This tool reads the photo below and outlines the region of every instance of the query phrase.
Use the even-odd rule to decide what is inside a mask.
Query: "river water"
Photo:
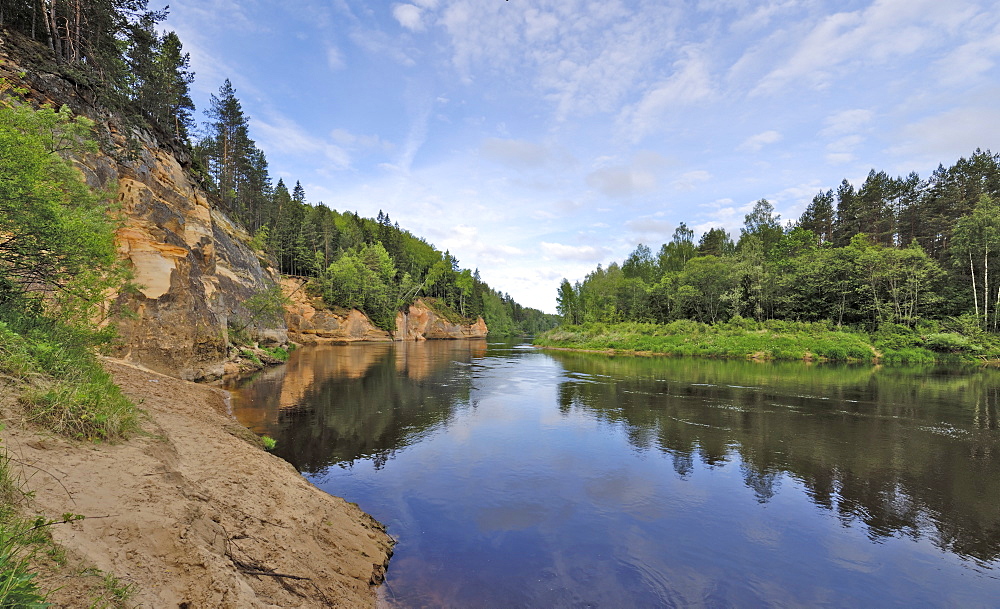
[[[293,352],[290,361],[243,384],[234,394],[234,412],[243,423],[278,440],[276,451],[320,488],[356,503],[383,523],[398,542],[380,598],[385,607],[421,608],[866,607],[1000,607],[1000,370],[950,367],[907,368],[627,357],[540,350],[510,342],[430,341],[305,348]]]

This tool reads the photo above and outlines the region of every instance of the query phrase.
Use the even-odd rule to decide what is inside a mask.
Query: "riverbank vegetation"
[[[663,352],[745,356],[763,352],[777,358],[820,356],[832,359],[867,359],[849,346],[860,339],[881,359],[915,359],[972,356],[995,357],[1000,320],[1000,188],[1000,155],[980,150],[923,180],[916,174],[894,178],[873,169],[860,189],[844,180],[838,189],[818,193],[798,220],[783,225],[770,202],[760,199],[746,217],[737,242],[723,228],[711,228],[695,243],[693,230],[682,223],[656,253],[641,243],[623,262],[599,267],[574,285],[564,278],[558,292],[558,309],[568,327],[546,335],[542,343]],[[675,344],[665,337],[688,331],[688,339]],[[757,342],[756,335],[769,336],[780,343]],[[826,356],[831,340],[842,345]],[[816,327],[835,334],[816,335]]]
[[[112,340],[113,328],[99,324],[106,292],[124,287],[128,273],[117,259],[114,244],[115,212],[108,204],[106,193],[92,193],[77,170],[59,154],[72,151],[80,153],[93,148],[90,120],[72,116],[68,109],[31,108],[13,95],[0,100],[0,370],[5,384],[14,385],[28,418],[70,437],[103,440],[119,439],[135,427],[135,409],[110,380],[97,361],[94,349]]]
[[[979,334],[978,342],[946,325],[930,324],[915,328],[888,324],[872,334],[855,328],[839,328],[828,322],[799,322],[779,320],[757,321],[740,317],[712,324],[688,320],[679,320],[664,324],[630,322],[607,324],[596,322],[579,325],[565,325],[543,334],[534,341],[537,346],[603,351],[666,355],[753,359],[896,363],[916,363],[980,361],[1000,359],[1000,342],[993,337]]]
[[[60,155],[68,153],[83,154],[94,149],[90,120],[73,116],[69,109],[32,108],[20,97],[25,93],[0,80],[0,237],[0,391],[4,392],[0,402],[6,416],[19,416],[50,431],[75,439],[110,441],[121,438],[138,428],[136,408],[100,366],[95,350],[112,340],[113,328],[100,324],[106,292],[124,288],[129,276],[117,259],[113,237],[118,218],[105,193],[92,193],[75,167]],[[10,459],[5,450],[0,456],[0,606],[47,607],[29,566],[38,546],[47,543],[44,525],[21,516],[21,487],[10,467]]]

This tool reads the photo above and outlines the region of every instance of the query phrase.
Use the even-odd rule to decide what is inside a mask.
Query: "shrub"
[[[927,335],[924,339],[924,346],[933,351],[947,353],[954,353],[970,351],[976,348],[966,336],[960,334],[949,332],[942,332]]]

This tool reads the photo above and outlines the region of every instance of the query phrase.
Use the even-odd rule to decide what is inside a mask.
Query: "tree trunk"
[[[972,254],[970,249],[969,257],[970,259],[970,269],[972,284],[972,290],[974,298],[974,302],[976,319],[979,320],[979,313],[978,294],[976,286],[975,276],[975,272],[973,262]]]
[[[58,60],[61,61],[65,59],[63,45],[58,26],[57,5],[56,0],[51,0],[50,13],[51,26],[54,49]]]
[[[983,325],[984,329],[988,329],[989,325],[989,309],[988,305],[989,291],[989,286],[988,263],[989,250],[987,244],[984,255],[984,275],[983,282],[984,298],[983,307],[984,321]]]

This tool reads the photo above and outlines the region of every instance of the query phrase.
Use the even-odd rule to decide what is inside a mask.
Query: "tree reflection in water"
[[[552,356],[569,371],[569,379],[559,386],[560,411],[567,414],[581,408],[597,418],[627,426],[629,439],[637,449],[662,451],[671,455],[676,473],[683,478],[691,473],[695,458],[710,466],[724,465],[738,454],[744,481],[762,504],[773,497],[784,474],[802,482],[813,503],[834,512],[845,526],[861,522],[872,537],[928,535],[937,547],[986,563],[1000,558],[1000,510],[997,503],[1000,475],[998,408],[1000,401],[1000,372],[994,369],[908,368],[621,357],[553,351]]]

